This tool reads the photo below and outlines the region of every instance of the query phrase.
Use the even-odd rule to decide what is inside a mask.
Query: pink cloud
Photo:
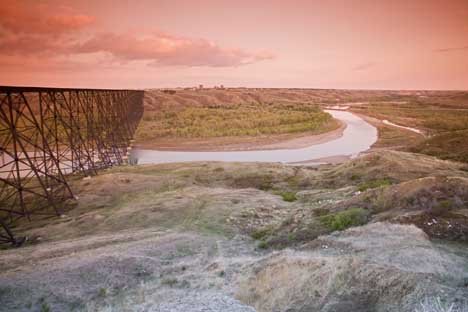
[[[68,38],[59,36],[60,37],[52,37],[34,34],[23,34],[19,35],[11,34],[4,34],[2,38],[0,38],[0,54],[7,55],[37,56],[50,55],[56,55],[67,54],[69,51],[70,45],[72,41]]]
[[[45,2],[33,1],[7,1],[2,2],[0,9],[0,53],[5,56],[44,56],[68,54],[70,46],[76,42],[76,36],[84,29],[93,23],[95,19],[91,15],[79,14],[70,8],[61,6],[53,6],[49,5]]]
[[[185,66],[201,66],[222,67],[237,66],[274,58],[272,54],[267,52],[248,52],[240,49],[226,48],[221,47],[217,44],[204,39],[194,39],[179,37],[158,33],[149,36],[138,38],[132,35],[122,35],[108,33],[98,35],[89,40],[76,46],[74,51],[80,53],[106,52],[118,59],[124,61],[129,61],[140,60],[149,61],[152,65]]]
[[[58,35],[75,31],[80,30],[90,25],[94,22],[94,17],[88,15],[75,13],[72,9],[65,7],[53,7],[42,2],[10,1],[2,1],[0,8],[0,27],[7,31],[17,34],[39,34]]]
[[[0,58],[0,67],[10,73],[24,71],[24,67],[28,69],[28,73],[33,74],[43,72],[72,72],[86,70],[96,69],[96,63],[89,63],[81,61],[77,61],[64,58],[49,57],[45,56],[26,56],[28,57],[11,55],[12,56],[4,56]]]
[[[42,56],[47,57],[70,57],[95,53],[105,53],[109,56],[109,61],[117,61],[121,63],[135,61],[143,61],[152,66],[185,66],[230,67],[243,65],[274,58],[272,54],[267,52],[251,52],[236,48],[226,48],[205,39],[195,39],[175,36],[159,32],[155,32],[149,35],[136,36],[131,34],[99,33],[86,37],[82,30],[94,23],[95,17],[79,13],[70,8],[52,6],[44,2],[7,1],[0,6],[0,55],[34,57]]]

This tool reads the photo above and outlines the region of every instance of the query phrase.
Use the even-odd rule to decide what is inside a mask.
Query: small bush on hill
[[[278,194],[284,199],[282,200],[289,202],[293,202],[297,200],[296,193],[294,192],[285,191]]]
[[[451,210],[455,205],[456,204],[452,201],[454,200],[447,199],[445,200],[439,201],[438,204],[433,207],[432,207],[431,211],[430,211],[433,216],[438,216],[442,215],[447,212]]]
[[[269,247],[268,242],[267,242],[263,240],[262,240],[258,243],[257,247],[260,249],[267,249]]]
[[[319,218],[320,222],[329,229],[333,231],[341,231],[346,229],[350,227],[363,225],[367,223],[369,219],[369,213],[367,210],[360,208],[351,208],[344,211],[326,215]]]
[[[362,192],[367,190],[370,189],[386,186],[388,186],[392,184],[392,181],[388,179],[384,178],[386,179],[380,179],[364,182],[358,185],[358,190]]]
[[[270,235],[271,234],[273,229],[270,227],[263,227],[265,228],[256,229],[250,233],[250,235],[253,239],[258,240],[260,240]]]

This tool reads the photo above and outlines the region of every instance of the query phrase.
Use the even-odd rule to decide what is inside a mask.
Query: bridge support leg
[[[15,237],[8,226],[4,221],[0,219],[0,243],[3,243],[10,244],[14,247],[18,247],[25,241],[24,237],[23,239],[19,239],[15,238]],[[2,231],[1,231],[3,228],[3,234]]]

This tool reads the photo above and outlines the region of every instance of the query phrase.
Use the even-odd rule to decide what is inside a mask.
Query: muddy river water
[[[325,110],[335,118],[342,121],[346,126],[341,137],[307,147],[295,149],[262,150],[242,151],[219,151],[199,152],[181,151],[165,151],[138,149],[131,150],[131,159],[139,164],[151,164],[181,162],[202,161],[250,162],[272,162],[291,163],[308,161],[338,156],[348,156],[353,157],[370,148],[370,146],[376,142],[378,136],[376,128],[365,121],[361,118],[347,111],[329,110]]]

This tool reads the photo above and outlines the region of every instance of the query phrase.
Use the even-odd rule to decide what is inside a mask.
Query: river
[[[325,110],[335,118],[345,123],[346,126],[341,137],[326,142],[313,145],[308,147],[295,149],[262,150],[248,151],[212,151],[208,152],[172,151],[165,151],[138,149],[133,149],[130,158],[139,164],[152,164],[181,162],[204,161],[245,162],[274,162],[289,163],[302,162],[337,156],[344,156],[355,157],[361,152],[368,150],[377,140],[378,136],[377,129],[359,117],[347,111],[329,110]]]

